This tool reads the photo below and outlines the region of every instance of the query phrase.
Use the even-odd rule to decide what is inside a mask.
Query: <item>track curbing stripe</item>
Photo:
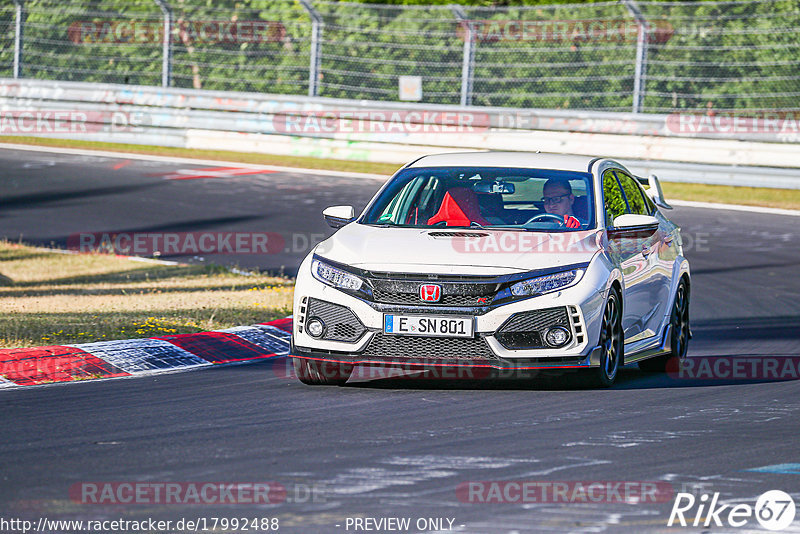
[[[20,349],[0,349],[0,374],[8,381],[18,386],[35,385],[53,382],[63,382],[88,379],[129,376],[127,372],[108,362],[82,349],[67,345],[55,345],[50,346]]]
[[[260,347],[235,334],[217,331],[194,334],[180,334],[155,338],[166,341],[203,359],[210,363],[217,364],[247,361],[276,356],[271,352],[266,352]]]
[[[97,357],[109,362],[131,374],[162,369],[176,369],[195,366],[210,365],[210,363],[200,357],[170,343],[159,339],[147,338],[141,339],[106,341],[73,345],[75,347],[90,353]]]
[[[4,388],[13,387],[16,385],[12,382],[6,379],[4,376],[0,375],[0,389]]]
[[[15,349],[0,349],[0,389],[10,389],[20,386],[40,385],[55,382],[65,382],[138,376],[162,372],[186,370],[288,356],[292,318],[288,317],[267,323],[208,332],[137,339],[104,341],[77,344]]]
[[[278,356],[283,356],[288,354],[289,348],[288,334],[279,329],[271,327],[267,328],[262,328],[255,326],[249,327],[238,327],[226,330],[223,332],[229,332],[253,344]],[[277,332],[286,335],[286,337],[279,336]]]
[[[269,326],[273,328],[281,330],[288,333],[291,333],[293,321],[291,316],[286,318],[273,321],[271,321],[268,323],[260,323],[254,326]]]

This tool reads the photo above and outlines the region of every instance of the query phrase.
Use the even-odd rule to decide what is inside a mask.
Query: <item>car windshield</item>
[[[513,168],[469,167],[449,167],[445,168],[412,168],[403,170],[387,185],[373,202],[360,222],[371,225],[424,228],[449,227],[492,228],[525,231],[573,231],[593,228],[595,224],[592,177],[589,173],[553,170]]]

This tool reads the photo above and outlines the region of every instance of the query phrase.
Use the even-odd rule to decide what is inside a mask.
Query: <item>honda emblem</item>
[[[422,301],[431,302],[439,302],[441,295],[441,286],[436,284],[424,284],[420,286],[419,296]]]

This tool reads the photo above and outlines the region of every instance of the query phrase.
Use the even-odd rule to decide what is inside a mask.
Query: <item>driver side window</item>
[[[605,214],[605,223],[607,227],[611,227],[615,218],[627,212],[627,206],[624,198],[622,195],[618,181],[612,170],[606,170],[603,175],[603,191]]]

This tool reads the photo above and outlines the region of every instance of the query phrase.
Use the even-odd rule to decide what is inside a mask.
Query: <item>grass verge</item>
[[[43,138],[28,136],[1,136],[0,141],[10,143],[69,148],[103,150],[128,153],[191,158],[255,164],[350,172],[373,173],[391,175],[401,167],[397,164],[377,163],[349,160],[333,160],[321,158],[298,156],[285,156],[231,151],[190,149],[174,147],[160,147],[156,146],[50,138]]]
[[[667,201],[673,199],[756,206],[800,210],[800,189],[783,189],[727,186],[698,184],[690,184],[671,182],[661,182]]]
[[[392,164],[293,156],[283,156],[225,151],[197,150],[192,149],[60,139],[16,136],[5,136],[0,138],[3,142],[58,147],[103,150],[131,153],[181,157],[292,167],[350,172],[374,173],[390,175],[398,169],[398,165]],[[742,187],[664,182],[663,187],[668,200],[674,199],[760,206],[800,210],[800,190]]]
[[[0,310],[0,347],[9,348],[149,337],[180,333],[192,333],[264,322],[291,314],[293,282],[288,279],[256,274],[250,276],[234,274],[223,268],[203,265],[164,265],[136,262],[125,258],[99,254],[64,254],[7,242],[0,240]]]

